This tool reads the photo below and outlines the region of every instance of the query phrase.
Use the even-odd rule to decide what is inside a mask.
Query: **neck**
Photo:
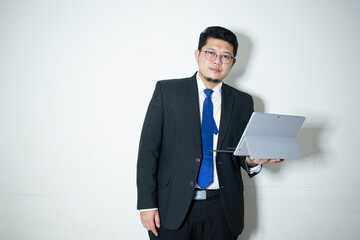
[[[211,89],[213,89],[221,83],[221,80],[217,80],[207,79],[200,73],[199,75],[202,81],[206,87],[206,88]]]

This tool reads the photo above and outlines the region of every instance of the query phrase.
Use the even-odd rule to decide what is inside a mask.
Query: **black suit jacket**
[[[190,78],[158,81],[146,115],[141,135],[138,158],[137,171],[138,201],[138,209],[158,208],[162,227],[170,229],[178,229],[185,217],[190,205],[202,158],[200,115],[196,75]],[[222,201],[229,224],[234,235],[239,235],[244,227],[243,186],[240,167],[247,169],[244,158],[236,157],[228,153],[218,153],[216,159],[218,176]],[[223,83],[222,90],[221,116],[217,149],[224,149],[236,146],[253,111],[253,101],[251,96]]]

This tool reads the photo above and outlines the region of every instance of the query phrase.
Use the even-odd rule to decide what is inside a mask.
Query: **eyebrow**
[[[206,50],[211,50],[215,52],[217,52],[217,50],[213,48],[210,47]],[[224,54],[224,53],[232,55],[233,53],[227,51],[220,54]]]

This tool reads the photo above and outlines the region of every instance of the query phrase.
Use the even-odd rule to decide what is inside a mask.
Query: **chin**
[[[208,82],[215,83],[219,83],[222,81],[218,79],[207,78],[209,77],[205,78]]]

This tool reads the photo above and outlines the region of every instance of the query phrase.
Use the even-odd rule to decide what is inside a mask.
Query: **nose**
[[[221,59],[221,55],[217,54],[215,60],[214,58],[213,63],[217,65],[221,65],[222,64]]]

